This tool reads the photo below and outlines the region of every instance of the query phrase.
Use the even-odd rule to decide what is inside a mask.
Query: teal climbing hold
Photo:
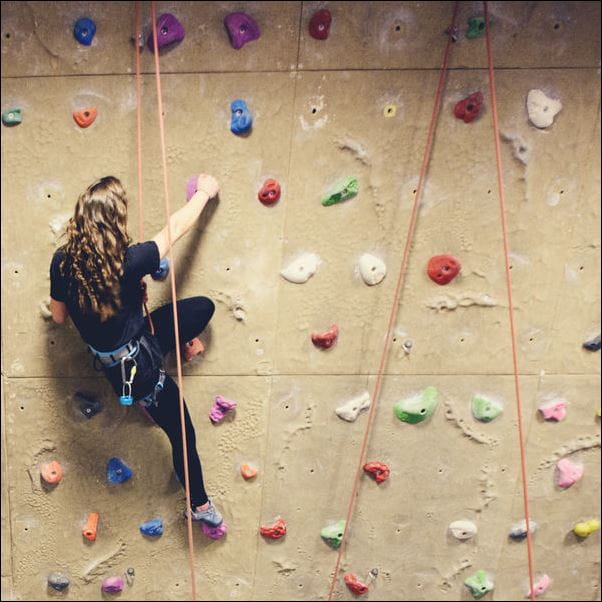
[[[329,206],[352,198],[358,194],[359,186],[357,178],[353,177],[348,177],[337,185],[335,191],[322,199],[322,206]]]
[[[468,19],[468,29],[466,35],[466,37],[470,39],[474,39],[478,37],[484,33],[486,28],[485,20],[484,16],[480,15],[478,16],[473,16]]]
[[[473,416],[478,420],[482,422],[490,422],[502,413],[503,407],[500,402],[479,396],[473,397],[471,406]]]
[[[320,533],[321,537],[325,540],[326,543],[334,549],[338,549],[341,544],[345,528],[346,522],[345,520],[340,520],[340,521],[332,525],[323,528]]]
[[[489,578],[488,574],[483,570],[478,570],[476,573],[466,579],[464,583],[470,590],[475,599],[479,599],[489,592],[493,590],[494,586],[493,582]]]
[[[12,108],[3,112],[1,116],[2,122],[5,126],[14,126],[20,124],[22,121],[22,110],[19,108]]]
[[[437,400],[438,392],[435,387],[429,386],[418,396],[397,402],[394,407],[394,413],[399,420],[409,423],[414,424],[424,421],[433,414],[437,406]]]

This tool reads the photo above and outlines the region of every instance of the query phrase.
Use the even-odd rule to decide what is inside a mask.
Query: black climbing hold
[[[596,338],[590,340],[583,343],[583,348],[584,348],[590,351],[599,351],[601,348],[601,336],[600,334],[595,337]]]
[[[87,418],[90,419],[100,412],[103,408],[101,403],[94,398],[91,394],[82,392],[76,392],[75,397],[79,407],[79,411]]]

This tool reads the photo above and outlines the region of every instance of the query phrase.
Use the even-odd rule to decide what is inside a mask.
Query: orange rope
[[[486,28],[486,42],[493,123],[494,142],[496,158],[499,195],[499,201],[503,239],[506,281],[512,351],[514,380],[517,411],[522,481],[524,509],[527,534],[527,548],[530,591],[531,600],[535,600],[533,580],[532,536],[530,529],[529,506],[527,483],[526,457],[522,419],[522,411],[519,381],[516,336],[513,307],[508,238],[506,220],[505,197],[503,183],[499,128],[496,94],[488,12],[488,3],[484,0],[484,12]]]
[[[190,571],[191,577],[192,600],[197,600],[196,593],[196,583],[194,565],[194,546],[192,528],[192,519],[189,480],[189,469],[188,465],[182,375],[182,368],[179,339],[179,325],[176,299],[175,268],[172,253],[172,240],[170,219],[171,213],[169,199],[168,180],[162,98],[158,49],[155,0],[151,1],[152,18],[152,27],[154,46],[154,54],[158,107],[158,114],[160,134],[165,202],[169,251],[168,255],[170,263],[170,275],[175,337],[175,345],[178,379],[180,412],[183,452],[186,497]]]
[[[332,600],[336,582],[356,499],[360,479],[365,458],[365,454],[379,397],[386,362],[390,348],[392,330],[397,317],[400,297],[408,261],[409,254],[417,220],[419,203],[430,158],[434,135],[436,129],[451,47],[453,43],[451,35],[449,35],[443,58],[435,100],[433,109],[415,197],[401,264],[385,338],[385,342],[379,365],[373,396],[355,475],[354,483],[348,507],[344,532],[337,556],[336,566],[333,575],[329,592],[328,599]],[[455,27],[459,3],[455,1],[451,28]]]

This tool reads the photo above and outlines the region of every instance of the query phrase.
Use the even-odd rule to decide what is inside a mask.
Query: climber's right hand
[[[208,198],[212,198],[216,196],[219,192],[219,184],[216,179],[212,176],[207,174],[202,174],[198,176],[197,183],[197,192],[201,191],[207,194]]]

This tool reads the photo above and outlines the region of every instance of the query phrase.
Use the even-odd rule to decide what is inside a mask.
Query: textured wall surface
[[[185,41],[161,56],[170,193],[173,209],[182,206],[187,177],[204,171],[218,177],[221,195],[176,249],[179,298],[203,293],[216,301],[217,311],[203,338],[207,353],[184,367],[184,390],[194,422],[207,485],[231,530],[225,539],[212,542],[195,527],[195,562],[200,600],[326,600],[337,554],[319,537],[320,528],[345,517],[367,416],[349,424],[336,417],[335,408],[364,391],[373,391],[427,133],[453,2],[159,2],[157,12],[173,12],[187,29]],[[133,2],[2,2],[2,109],[22,107],[23,123],[2,131],[2,599],[44,600],[58,596],[45,585],[48,572],[61,570],[72,578],[63,599],[101,600],[101,580],[135,567],[135,581],[119,595],[124,600],[190,600],[190,581],[182,491],[173,474],[168,440],[137,408],[124,408],[94,370],[74,325],[58,326],[43,318],[40,307],[49,292],[48,264],[79,193],[96,178],[110,173],[123,180],[131,200],[131,232],[136,236],[136,103],[132,38]],[[368,597],[374,600],[471,600],[463,581],[479,568],[490,572],[496,587],[485,599],[520,601],[528,590],[526,543],[509,540],[509,528],[523,517],[516,411],[485,42],[465,38],[467,18],[483,10],[478,2],[461,2],[460,40],[455,44],[391,350],[367,456],[390,465],[391,478],[380,486],[363,477],[342,568],[364,579],[377,568]],[[580,346],[600,331],[600,3],[596,2],[491,2],[492,40],[495,58],[531,514],[539,526],[533,540],[535,572],[552,578],[547,600],[600,600],[600,531],[581,541],[571,531],[576,522],[600,516],[600,355]],[[145,232],[152,237],[165,221],[152,54],[142,51]],[[392,405],[430,385],[439,388],[439,406],[431,419],[415,426],[394,418]],[[232,50],[222,23],[229,11],[248,11],[263,29],[261,39]],[[537,130],[527,119],[526,95],[537,87],[564,104],[551,127]],[[444,288],[425,275],[429,257],[450,252],[462,261],[462,273]],[[304,284],[289,283],[278,272],[304,251],[320,256],[318,271]],[[241,138],[229,132],[230,101],[245,98],[255,119],[251,135]],[[564,492],[554,485],[554,463],[563,456],[584,464],[583,480]],[[503,401],[503,415],[487,425],[472,418],[469,401],[478,392]],[[346,175],[359,178],[359,195],[343,204],[323,208],[319,199]],[[387,278],[371,288],[358,276],[357,259],[368,251],[387,263]],[[479,89],[486,98],[481,117],[468,125],[452,116],[455,103]],[[136,474],[122,486],[106,486],[105,465],[110,456],[122,457]],[[235,417],[214,427],[206,417],[217,393],[238,401]],[[334,15],[329,38],[320,42],[308,35],[308,19],[323,6]],[[103,411],[88,421],[76,409],[75,391],[92,391],[103,404]],[[40,484],[40,464],[55,459],[65,467],[63,481],[52,491]],[[98,31],[90,48],[78,44],[71,31],[80,16],[94,18]],[[554,397],[568,401],[566,421],[544,422],[537,406]],[[341,329],[336,346],[323,352],[312,345],[310,334],[334,323]],[[271,208],[258,203],[257,192],[268,176],[282,183],[282,199]],[[479,536],[461,543],[448,535],[448,524],[460,518],[476,522]],[[289,522],[285,539],[264,541],[257,528],[279,516]],[[153,542],[139,533],[139,524],[154,517],[164,518],[165,534]],[[71,112],[91,106],[98,107],[98,119],[86,130],[76,126]],[[97,541],[90,543],[80,533],[90,511],[101,514]],[[169,283],[148,283],[153,308],[170,300]],[[242,480],[240,463],[255,462],[260,472],[253,482]],[[340,580],[335,598],[353,599]],[[143,25],[150,26],[150,3],[143,3]],[[382,111],[391,103],[398,108],[391,118]]]

